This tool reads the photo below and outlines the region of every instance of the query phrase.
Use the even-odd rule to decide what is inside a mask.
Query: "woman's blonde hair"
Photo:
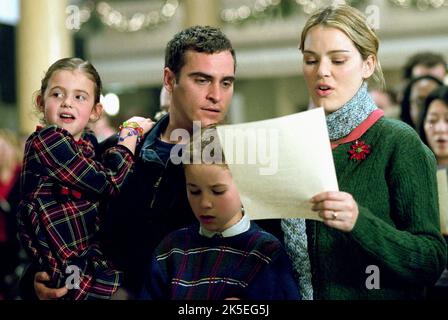
[[[373,29],[368,25],[367,20],[364,14],[358,10],[348,5],[339,5],[326,7],[315,12],[307,21],[302,31],[299,48],[303,53],[305,40],[307,34],[312,27],[320,25],[338,29],[345,33],[354,44],[361,55],[362,59],[366,60],[369,56],[373,56],[375,61],[375,69],[372,78],[379,83],[381,87],[385,87],[385,82],[384,77],[380,63],[378,59],[379,40]]]

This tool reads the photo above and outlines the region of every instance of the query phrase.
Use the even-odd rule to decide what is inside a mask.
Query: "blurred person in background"
[[[90,124],[90,128],[94,133],[99,143],[100,143],[108,138],[118,132],[111,125],[109,116],[105,113],[103,113],[101,117],[97,122]]]
[[[0,300],[5,299],[15,299],[17,295],[17,291],[16,286],[18,282],[18,277],[15,272],[16,269],[20,263],[19,255],[20,249],[20,245],[17,238],[17,228],[15,212],[19,201],[19,178],[23,153],[23,149],[18,137],[12,132],[6,129],[0,129],[0,262]]]
[[[404,89],[402,96],[401,105],[401,110],[400,119],[412,127],[417,130],[419,126],[421,119],[421,111],[423,107],[423,104],[427,96],[435,89],[444,83],[437,78],[430,75],[424,75],[411,79],[410,81]]]
[[[165,115],[169,112],[169,110],[171,102],[171,95],[164,86],[163,86],[160,93],[160,111],[158,111],[154,117],[154,120],[157,121],[159,120]]]
[[[390,90],[374,89],[370,89],[369,93],[377,106],[384,111],[386,117],[394,119],[399,119],[400,115],[400,107],[397,102],[396,98],[395,93]]]
[[[430,75],[437,78],[443,82],[448,72],[447,60],[440,54],[435,52],[427,52],[420,52],[415,54],[408,59],[403,69],[403,77],[405,81],[409,81],[413,78],[425,75]]]
[[[427,144],[433,152],[436,158],[439,169],[448,169],[448,86],[441,86],[430,93],[425,101],[422,113],[422,121],[419,128],[419,133],[423,142]],[[448,299],[448,271],[446,268],[435,286],[428,288],[427,294],[429,299]],[[448,233],[446,230],[442,230],[445,240],[448,245]],[[448,215],[448,213],[439,213],[444,216]]]

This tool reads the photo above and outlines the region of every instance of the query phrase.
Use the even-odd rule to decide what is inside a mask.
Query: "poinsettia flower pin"
[[[356,140],[352,145],[350,150],[347,152],[351,155],[349,159],[352,160],[357,161],[366,159],[366,155],[370,154],[370,146],[363,141],[360,141]]]

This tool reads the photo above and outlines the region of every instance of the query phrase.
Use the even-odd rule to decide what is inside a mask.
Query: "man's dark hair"
[[[225,51],[230,51],[232,55],[236,69],[236,59],[234,50],[230,41],[222,32],[219,28],[208,26],[194,26],[183,30],[176,34],[168,43],[165,52],[165,67],[168,67],[175,75],[177,80],[178,80],[181,68],[185,65],[185,52],[189,50],[208,54],[219,53]]]
[[[420,52],[410,57],[407,61],[403,69],[403,78],[409,80],[413,78],[413,68],[417,65],[422,65],[426,67],[431,68],[441,63],[447,71],[448,65],[447,67],[447,62],[443,56],[439,54],[432,52]]]

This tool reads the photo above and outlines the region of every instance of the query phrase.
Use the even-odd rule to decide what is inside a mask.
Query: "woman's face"
[[[368,78],[373,74],[375,67],[375,61],[373,56],[369,56],[364,62],[360,53],[347,35],[343,32],[336,28],[318,25],[311,28],[308,32],[304,41],[303,58],[303,71],[309,93],[315,106],[320,106],[324,107],[326,113],[331,113],[337,110],[354,96],[361,86],[363,80]]]
[[[424,120],[424,129],[427,141],[430,147],[433,151],[436,157],[437,161],[439,165],[448,165],[448,106],[445,101],[439,100],[434,100],[430,105],[426,116]]]
[[[434,90],[440,85],[433,80],[429,79],[422,79],[414,84],[411,90],[410,97],[410,113],[411,119],[415,127],[418,127],[420,123],[421,111],[423,107],[426,97]]]

